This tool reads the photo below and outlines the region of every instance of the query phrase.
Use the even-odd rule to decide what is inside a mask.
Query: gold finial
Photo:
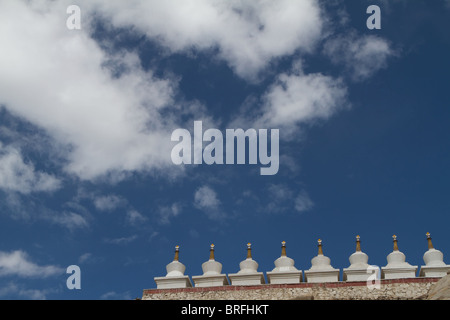
[[[320,239],[318,239],[318,255],[323,255],[322,244],[322,240]]]
[[[248,243],[247,246],[247,259],[252,259],[251,250],[251,243]]]
[[[356,251],[359,252],[361,251],[360,241],[360,237],[358,234],[356,237]]]
[[[179,261],[179,247],[177,244],[175,247],[175,252],[174,261]]]
[[[210,256],[209,260],[215,260],[214,253],[214,246],[215,248],[214,244],[211,244],[210,247]]]
[[[393,237],[393,250],[395,251],[399,251],[397,240],[397,236],[395,235],[391,236]]]
[[[432,243],[431,236],[429,232],[426,233],[428,244],[428,249],[432,249],[434,248]]]
[[[281,256],[286,256],[286,242],[284,241],[282,241],[282,249]]]

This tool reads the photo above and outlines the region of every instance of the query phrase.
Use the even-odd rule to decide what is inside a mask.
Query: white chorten
[[[302,271],[295,268],[294,264],[294,260],[286,256],[286,241],[282,241],[282,247],[281,256],[275,260],[274,265],[275,263],[275,268],[271,272],[267,272],[267,276],[269,284],[276,284],[299,283],[302,281]]]
[[[240,269],[241,270],[234,274],[229,274],[228,277],[232,285],[257,285],[265,283],[264,276],[262,272],[257,272],[258,264],[255,260],[252,259],[251,250],[251,245],[249,242],[247,245],[247,255],[246,259],[239,263]]]
[[[339,270],[332,267],[330,263],[330,258],[323,255],[322,242],[321,238],[318,241],[318,255],[314,257],[311,261],[312,267],[308,270],[304,270],[306,282],[314,283],[333,282],[339,282]]]
[[[225,274],[221,274],[222,268],[222,264],[216,261],[214,255],[214,244],[211,244],[210,249],[210,259],[202,264],[203,275],[199,276],[193,276],[192,279],[195,283],[195,287],[207,287],[229,285],[228,280]]]
[[[175,248],[175,253],[174,260],[166,266],[167,273],[165,277],[155,277],[154,280],[157,285],[157,289],[162,289],[181,288],[192,287],[192,284],[188,276],[185,276],[184,273],[186,268],[183,264],[179,262],[179,248],[178,244]]]
[[[405,261],[405,256],[398,248],[397,238],[395,234],[393,237],[393,251],[387,256],[387,260],[388,264],[384,267],[381,268],[381,274],[382,278],[387,279],[415,278],[416,272],[419,267],[411,265]]]
[[[442,277],[446,276],[448,271],[450,271],[450,265],[446,265],[443,260],[443,253],[440,251],[434,248],[431,240],[431,236],[429,232],[426,233],[428,244],[428,249],[425,253],[423,257],[424,263],[425,261],[425,266],[421,266],[419,276],[424,277]]]
[[[356,249],[354,253],[349,257],[350,265],[348,268],[343,268],[343,281],[366,281],[370,279],[373,274],[373,272],[378,270],[378,267],[372,266],[368,264],[368,255],[361,251],[360,238],[359,234],[356,237]]]

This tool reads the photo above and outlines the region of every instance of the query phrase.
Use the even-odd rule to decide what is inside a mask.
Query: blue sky
[[[336,269],[349,267],[348,257],[355,251],[355,235],[361,235],[362,250],[369,255],[369,263],[383,267],[392,248],[392,234],[398,235],[399,247],[411,265],[423,265],[422,255],[427,249],[425,233],[430,231],[435,247],[443,252],[446,263],[450,249],[449,233],[450,129],[450,61],[450,1],[311,1],[57,1],[0,1],[0,299],[131,299],[142,296],[142,290],[156,287],[153,277],[166,275],[165,267],[173,258],[175,244],[180,246],[180,258],[189,276],[202,274],[201,264],[209,258],[209,244],[216,245],[216,260],[223,264],[223,273],[235,273],[246,254],[246,242],[252,242],[253,257],[259,264],[259,271],[272,271],[283,240],[287,242],[287,253],[298,269],[308,270],[317,251],[317,238],[323,239],[324,252]],[[260,165],[174,165],[171,160],[171,133],[179,127],[193,132],[194,120],[202,121],[204,129],[280,129],[279,172],[275,175],[260,175]],[[66,7],[75,3],[81,10],[81,30],[68,30]],[[378,5],[381,10],[381,29],[369,30],[366,25],[368,5]],[[77,264],[81,270],[81,290],[68,290],[66,268]]]

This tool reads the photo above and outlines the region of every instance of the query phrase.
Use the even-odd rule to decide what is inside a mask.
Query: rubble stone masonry
[[[403,300],[424,299],[433,284],[440,280],[440,278],[408,278],[410,279],[379,280],[379,286],[369,285],[365,282],[309,283],[287,284],[266,284],[254,286],[235,286],[231,285],[218,287],[167,289],[144,289],[142,300],[292,300],[297,299],[320,300]]]

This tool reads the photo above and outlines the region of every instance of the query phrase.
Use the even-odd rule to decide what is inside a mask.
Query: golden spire
[[[282,241],[282,247],[281,256],[286,256],[286,242],[284,241]]]
[[[397,240],[397,236],[395,235],[391,236],[393,237],[393,250],[395,251],[399,251]]]
[[[360,236],[358,234],[356,237],[356,252],[361,252],[360,240]]]
[[[210,249],[210,256],[209,260],[215,260],[214,253],[214,246],[215,248],[214,244],[211,244]]]
[[[174,261],[179,261],[179,247],[177,244],[175,247],[175,252]]]
[[[318,239],[318,255],[323,255],[322,244],[322,240],[320,239]]]
[[[251,243],[248,243],[247,246],[247,259],[252,259],[251,250]]]
[[[432,249],[434,248],[431,240],[431,236],[429,232],[426,233],[428,244],[428,249]]]

